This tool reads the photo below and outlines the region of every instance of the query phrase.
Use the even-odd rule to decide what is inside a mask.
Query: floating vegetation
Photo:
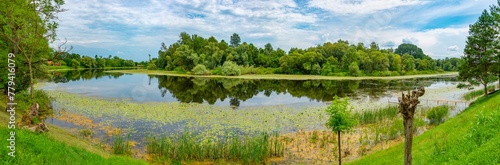
[[[112,125],[116,126],[115,122],[119,122],[128,123],[127,126],[134,127],[133,123],[145,123],[154,124],[147,127],[156,128],[166,125],[183,125],[176,131],[181,132],[186,129],[195,130],[200,134],[204,134],[207,140],[213,139],[229,130],[235,130],[239,132],[267,132],[278,131],[282,132],[291,131],[295,131],[301,129],[316,129],[323,128],[323,122],[327,119],[321,107],[315,107],[297,108],[286,106],[270,106],[248,107],[235,110],[228,107],[223,107],[210,105],[190,103],[164,102],[157,102],[137,103],[122,99],[105,99],[97,97],[85,96],[55,90],[46,92],[53,97],[57,98],[53,105],[57,108],[63,108],[69,112],[86,116],[93,118],[104,119],[99,121],[105,125]]]

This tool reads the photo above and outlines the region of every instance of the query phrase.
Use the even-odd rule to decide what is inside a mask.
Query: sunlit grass
[[[361,125],[375,123],[385,119],[391,119],[397,116],[398,112],[398,110],[397,106],[389,106],[387,107],[380,108],[374,109],[368,109],[357,112],[354,113],[355,118],[358,120],[359,124],[363,124]]]
[[[479,98],[474,104],[455,117],[440,125],[414,138],[413,145],[413,164],[500,164],[500,160],[498,147],[500,143],[500,129],[497,128],[500,123],[500,92],[491,96]],[[397,146],[369,155],[351,163],[354,164],[403,164],[403,145],[402,143]]]
[[[469,101],[480,96],[484,95],[484,89],[479,89],[481,90],[476,90],[468,92],[467,93],[463,95],[463,98],[468,101]],[[491,85],[486,88],[489,90],[495,89],[495,86],[493,85]]]
[[[178,162],[201,161],[210,161],[215,162],[218,160],[222,160],[234,162],[238,162],[244,164],[261,164],[266,162],[272,157],[282,157],[284,152],[284,144],[279,139],[279,134],[276,132],[271,134],[267,133],[261,133],[245,136],[236,135],[212,141],[203,141],[191,132],[187,131],[176,137],[164,137],[158,138],[154,137],[149,139],[147,143],[147,153],[151,155],[159,162]]]

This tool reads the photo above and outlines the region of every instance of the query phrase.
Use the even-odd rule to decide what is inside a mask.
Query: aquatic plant
[[[284,154],[284,145],[277,132],[271,133],[258,133],[246,136],[241,136],[237,135],[211,141],[204,141],[193,133],[186,130],[185,132],[177,136],[172,136],[168,137],[164,136],[160,138],[153,137],[149,138],[146,146],[148,155],[149,153],[153,157],[165,161],[183,162],[194,161],[204,161],[208,160],[212,161],[216,161],[221,159],[229,161],[238,162],[245,164],[261,164],[273,157],[282,157]]]
[[[429,119],[431,125],[432,124],[439,124],[443,122],[444,122],[447,117],[449,113],[450,106],[444,105],[440,106],[439,106],[431,108],[428,112],[427,110],[427,119]]]

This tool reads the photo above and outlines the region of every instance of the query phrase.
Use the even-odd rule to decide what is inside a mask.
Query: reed
[[[158,159],[165,161],[181,162],[200,161],[213,161],[213,162],[222,160],[227,161],[238,162],[244,164],[260,164],[264,163],[272,157],[282,157],[284,152],[284,145],[277,132],[269,133],[261,133],[245,136],[235,135],[230,137],[220,138],[216,140],[206,141],[202,141],[191,132],[186,132],[181,135],[176,137],[174,136],[157,138],[155,137],[149,138],[146,145],[147,153]]]
[[[375,123],[381,121],[385,119],[391,119],[397,116],[398,112],[398,108],[395,106],[389,106],[384,108],[372,109],[364,110],[360,112],[356,112],[354,115],[355,117],[359,122],[359,124],[363,124],[362,125]]]
[[[477,90],[471,91],[463,95],[463,98],[468,101],[469,101],[480,96],[484,95],[484,89],[480,89],[482,90]],[[494,85],[491,85],[487,87],[488,90],[492,90],[496,88],[495,87]]]
[[[130,136],[130,134],[129,134],[125,137],[127,138],[124,138],[120,135],[116,136],[113,143],[113,152],[114,154],[123,155],[130,155],[132,154],[131,147],[129,142]]]

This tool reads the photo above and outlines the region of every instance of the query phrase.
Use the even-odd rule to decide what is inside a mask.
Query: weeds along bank
[[[413,144],[413,164],[499,164],[500,160],[498,147],[500,144],[500,131],[498,127],[500,120],[500,92],[480,98],[463,112],[455,117],[432,129],[415,138]],[[374,153],[350,163],[354,164],[403,164],[403,145],[402,143],[394,147]]]
[[[325,131],[323,125],[327,118],[324,110],[325,106],[298,108],[286,106],[272,106],[252,107],[236,110],[229,108],[200,104],[166,103],[153,102],[145,103],[137,103],[121,99],[107,99],[98,97],[84,96],[55,90],[46,92],[55,99],[54,106],[58,110],[54,119],[59,120],[69,121],[80,126],[79,130],[86,130],[75,133],[82,137],[90,137],[107,139],[110,151],[116,154],[121,154],[139,157],[155,162],[171,163],[180,162],[244,162],[261,163],[266,162],[305,163],[328,163],[334,159],[335,148],[337,140],[330,131]],[[394,106],[388,108],[368,109],[354,113],[360,124],[342,140],[347,148],[342,155],[346,155],[347,160],[352,160],[377,150],[384,149],[400,142],[403,130],[401,117],[397,115],[397,110]],[[426,114],[426,109],[421,109],[417,118],[415,132],[421,133],[428,129],[429,120]],[[311,159],[308,155],[317,156]]]

